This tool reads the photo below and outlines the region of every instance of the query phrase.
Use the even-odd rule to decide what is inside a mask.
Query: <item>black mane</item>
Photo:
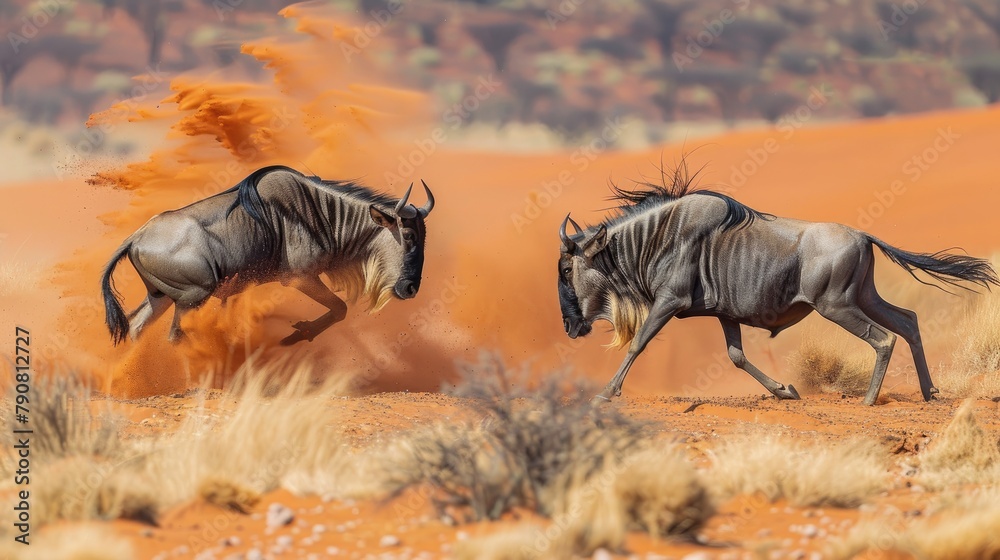
[[[660,165],[661,179],[660,184],[644,181],[637,181],[634,189],[626,190],[611,182],[612,195],[607,200],[616,201],[615,214],[603,222],[605,226],[611,226],[651,207],[692,195],[712,196],[723,200],[727,207],[726,215],[718,227],[724,231],[750,225],[757,219],[770,220],[774,219],[774,215],[755,210],[722,193],[707,189],[695,189],[694,184],[702,169],[690,174],[686,161],[682,158],[679,164],[670,171]]]

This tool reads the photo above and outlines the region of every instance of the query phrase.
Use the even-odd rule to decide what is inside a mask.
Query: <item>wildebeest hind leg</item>
[[[933,395],[939,392],[932,382],[924,352],[916,314],[909,310],[897,307],[883,300],[872,285],[863,288],[859,304],[864,313],[883,327],[903,337],[910,347],[922,394],[925,401],[929,401]]]
[[[870,385],[863,402],[870,406],[875,404],[886,373],[896,339],[895,335],[887,329],[879,325],[865,314],[860,308],[850,304],[825,309],[818,309],[821,315],[839,325],[849,332],[869,343],[876,352],[876,360]]]
[[[168,338],[169,342],[177,342],[185,335],[181,327],[181,322],[185,314],[196,307],[188,306],[179,304],[175,304],[175,310]]]
[[[143,302],[134,310],[128,315],[129,325],[129,335],[133,341],[137,340],[144,328],[163,314],[173,301],[169,298],[163,295],[157,296],[148,293]]]
[[[292,326],[297,330],[282,340],[280,344],[291,345],[303,340],[311,341],[317,336],[335,323],[341,321],[346,317],[347,309],[346,303],[329,289],[318,276],[313,276],[302,279],[294,284],[297,289],[316,301],[327,307],[329,311],[313,321],[301,321]]]
[[[728,354],[734,365],[748,373],[774,395],[781,399],[790,399],[797,400],[801,397],[792,385],[784,385],[774,380],[755,367],[746,357],[742,345],[741,327],[739,323],[727,319],[719,318],[725,336],[728,349]]]

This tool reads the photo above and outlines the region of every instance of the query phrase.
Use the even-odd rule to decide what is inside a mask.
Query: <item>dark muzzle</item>
[[[407,280],[399,280],[394,288],[394,292],[397,298],[402,299],[410,299],[416,296],[419,288],[417,283]]]
[[[585,322],[582,318],[570,318],[564,317],[563,319],[565,331],[571,339],[575,339],[580,336],[587,336],[593,328]]]

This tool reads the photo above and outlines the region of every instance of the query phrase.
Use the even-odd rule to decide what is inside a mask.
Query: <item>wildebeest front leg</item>
[[[317,336],[335,323],[342,320],[346,317],[347,307],[346,303],[329,289],[318,276],[312,276],[300,280],[294,284],[296,288],[311,298],[329,309],[327,313],[312,321],[302,321],[292,326],[297,330],[282,340],[280,344],[291,345],[303,340],[311,341]]]
[[[635,337],[632,341],[625,359],[610,382],[603,391],[592,399],[592,404],[598,404],[604,401],[609,401],[611,397],[620,396],[623,383],[628,372],[638,355],[644,350],[646,346],[677,312],[681,311],[681,304],[674,298],[667,300],[656,300],[647,318],[638,330]]]
[[[734,365],[748,373],[774,395],[781,399],[790,399],[797,400],[801,398],[795,388],[791,385],[786,386],[774,380],[762,372],[747,360],[742,345],[741,327],[739,323],[728,319],[719,318],[725,336],[728,349],[728,354]]]

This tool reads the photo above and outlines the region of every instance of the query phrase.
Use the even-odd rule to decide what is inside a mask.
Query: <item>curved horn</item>
[[[583,232],[583,228],[581,228],[579,224],[576,223],[573,219],[568,216],[567,215],[567,219],[568,219],[570,224],[574,227],[576,234],[579,234]]]
[[[435,201],[434,197],[431,191],[425,182],[421,180],[423,186],[427,197],[427,202],[422,207],[417,210],[420,216],[426,218],[434,207]]]
[[[566,228],[567,224],[571,221],[570,215],[568,213],[567,216],[562,223],[559,232],[560,238],[567,251],[571,251],[575,249],[576,243],[567,235]]]
[[[412,189],[413,183],[411,183],[407,190],[402,197],[398,202],[394,209],[394,213],[401,216],[401,213],[405,207],[409,196]]]

